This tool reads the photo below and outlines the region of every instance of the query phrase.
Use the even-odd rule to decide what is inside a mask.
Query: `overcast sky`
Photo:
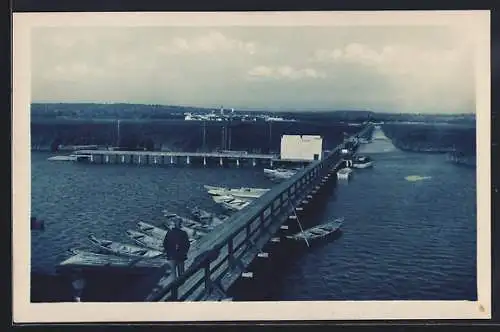
[[[212,27],[127,27],[81,28],[56,27],[34,29],[32,35],[32,102],[113,102],[146,103],[216,107],[287,109],[359,109],[393,112],[448,113],[474,113],[473,49],[466,34],[458,30],[439,27]]]

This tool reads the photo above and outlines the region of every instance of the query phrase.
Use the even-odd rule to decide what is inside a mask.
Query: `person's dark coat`
[[[168,231],[164,239],[163,245],[166,253],[169,260],[179,261],[185,261],[187,258],[187,254],[189,250],[190,246],[189,238],[187,232],[179,228],[174,228]]]

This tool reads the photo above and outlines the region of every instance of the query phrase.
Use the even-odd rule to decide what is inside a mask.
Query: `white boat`
[[[223,206],[226,210],[231,211],[239,211],[243,209],[252,203],[249,201],[239,199],[232,196],[212,196],[213,200],[217,203]]]
[[[247,198],[254,199],[258,198],[270,190],[271,189],[255,188],[242,187],[240,188],[231,188],[219,187],[205,186],[205,187],[210,195],[216,195],[223,196],[230,195],[238,198],[247,199]]]
[[[165,212],[165,216],[167,220],[163,223],[167,228],[172,229],[175,225],[176,218],[182,220],[181,229],[187,232],[188,236],[196,240],[200,238],[205,235],[213,229],[213,226],[208,225],[204,225],[200,223],[190,219],[182,217],[176,214],[172,213]]]
[[[137,225],[138,229],[143,233],[160,240],[163,240],[167,234],[167,230],[164,229],[144,222],[138,222]]]
[[[269,177],[271,178],[280,179],[288,179],[295,175],[297,171],[293,170],[283,169],[270,169],[264,168],[264,174]]]
[[[138,222],[137,226],[140,231],[145,234],[156,239],[156,240],[163,241],[168,231],[164,229],[156,226],[154,226],[144,222]],[[193,243],[198,239],[201,237],[199,236],[193,236],[195,237],[190,237],[190,242]],[[189,236],[189,231],[188,234]]]
[[[90,242],[99,249],[108,252],[121,256],[150,258],[157,257],[163,255],[163,251],[145,249],[137,246],[98,238],[91,234],[89,237]]]
[[[68,252],[74,256],[70,258],[73,264],[74,263],[78,262],[82,265],[101,266],[111,266],[115,265],[119,266],[130,265],[137,261],[137,258],[131,257],[117,256],[113,254],[108,254],[98,253],[86,250],[78,249],[68,249]],[[153,267],[162,267],[165,263],[165,259],[160,257],[156,258],[152,258],[147,260],[147,264]]]
[[[373,166],[373,162],[371,159],[371,158],[364,156],[356,156],[352,162],[352,167],[355,168],[363,169],[364,168],[368,168]]]
[[[190,210],[193,217],[194,218],[201,223],[216,226],[221,224],[225,222],[223,221],[229,217],[226,216],[217,216],[214,214],[204,210],[200,209],[199,207],[196,207]]]
[[[53,156],[48,158],[49,161],[77,161],[77,156],[75,155],[71,155],[67,156],[65,155],[62,155],[58,156]]]
[[[339,230],[342,225],[344,221],[344,218],[338,218],[330,222],[316,226],[293,235],[286,236],[286,238],[299,241],[319,239],[331,234]]]
[[[340,179],[349,179],[351,175],[352,171],[352,169],[348,168],[343,168],[337,171],[337,178]]]
[[[132,230],[127,230],[126,232],[127,236],[137,243],[138,245],[149,248],[155,250],[163,251],[163,241],[140,232]]]

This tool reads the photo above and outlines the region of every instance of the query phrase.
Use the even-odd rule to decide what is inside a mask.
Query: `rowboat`
[[[132,257],[126,257],[109,254],[98,253],[86,250],[72,248],[67,250],[72,256],[62,262],[59,266],[74,265],[94,267],[129,267],[138,266],[134,264],[144,267],[159,268],[165,265],[165,259],[160,257],[137,261],[139,259]]]
[[[239,199],[232,196],[213,196],[213,200],[217,203],[223,206],[226,210],[231,211],[239,211],[251,204],[251,203],[252,202]]]
[[[196,207],[190,210],[193,217],[194,218],[201,223],[216,226],[222,224],[227,217],[228,216],[217,216],[214,214]]]
[[[96,238],[93,234],[88,236],[91,243],[99,249],[108,252],[118,255],[123,256],[141,258],[139,257],[148,258],[158,257],[164,254],[162,251],[145,249],[137,246],[103,239]]]
[[[312,240],[326,237],[326,236],[338,231],[344,222],[344,218],[338,218],[330,222],[316,226],[293,235],[286,236],[286,238],[299,241],[308,240]]]
[[[163,241],[168,231],[164,229],[156,226],[154,226],[144,222],[138,222],[137,225],[138,228],[142,233],[154,238],[155,238],[155,240]],[[194,243],[199,237],[189,237],[190,243]]]
[[[127,230],[126,232],[127,236],[137,243],[138,245],[149,248],[154,250],[163,251],[163,241],[140,232],[132,230]]]
[[[258,198],[270,190],[271,189],[243,187],[239,188],[230,188],[222,187],[208,186],[206,185],[205,187],[210,195],[215,195],[224,196],[228,195],[243,199],[254,199]]]
[[[352,167],[357,168],[363,169],[364,168],[368,168],[373,166],[373,162],[370,157],[364,156],[355,156],[354,160],[352,162]]]
[[[160,240],[164,239],[167,233],[167,230],[144,222],[138,222],[137,225],[138,229],[143,233],[150,236]]]
[[[270,169],[264,168],[264,174],[269,177],[271,178],[278,179],[288,179],[295,175],[297,171],[296,170],[282,169]]]
[[[337,178],[340,179],[344,179],[348,180],[350,178],[352,171],[352,169],[345,167],[347,168],[343,168],[337,171]]]
[[[190,237],[198,234],[202,236],[213,230],[214,226],[210,225],[203,224],[199,222],[183,217],[173,213],[169,213],[165,211],[166,220],[163,224],[169,229],[174,228],[176,220],[181,219],[181,228],[187,232]]]

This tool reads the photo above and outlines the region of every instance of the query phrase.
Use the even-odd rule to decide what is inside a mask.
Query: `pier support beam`
[[[141,164],[141,155],[138,155],[138,164]]]
[[[241,166],[240,165],[240,160],[238,159],[237,158],[236,163],[237,167]]]
[[[105,163],[109,163],[109,155],[106,155],[105,158]]]
[[[190,165],[190,156],[187,156],[186,159],[186,164],[189,165]]]
[[[206,166],[207,164],[207,162],[206,157],[203,157],[203,165]]]
[[[256,165],[256,159],[254,159],[256,158],[252,159],[252,166],[255,167]]]
[[[154,156],[154,161],[153,159],[154,164],[157,164],[158,160],[157,162],[157,158],[158,157]]]
[[[173,162],[173,156],[170,156],[170,163],[172,166]]]
[[[270,163],[270,167],[273,167],[273,161],[271,158]]]
[[[223,159],[224,158],[220,157],[219,162],[220,166],[223,166]]]
[[[122,155],[121,158],[121,163],[125,163],[125,155]]]
[[[90,156],[90,160],[93,164],[94,160],[94,157],[92,153]]]

